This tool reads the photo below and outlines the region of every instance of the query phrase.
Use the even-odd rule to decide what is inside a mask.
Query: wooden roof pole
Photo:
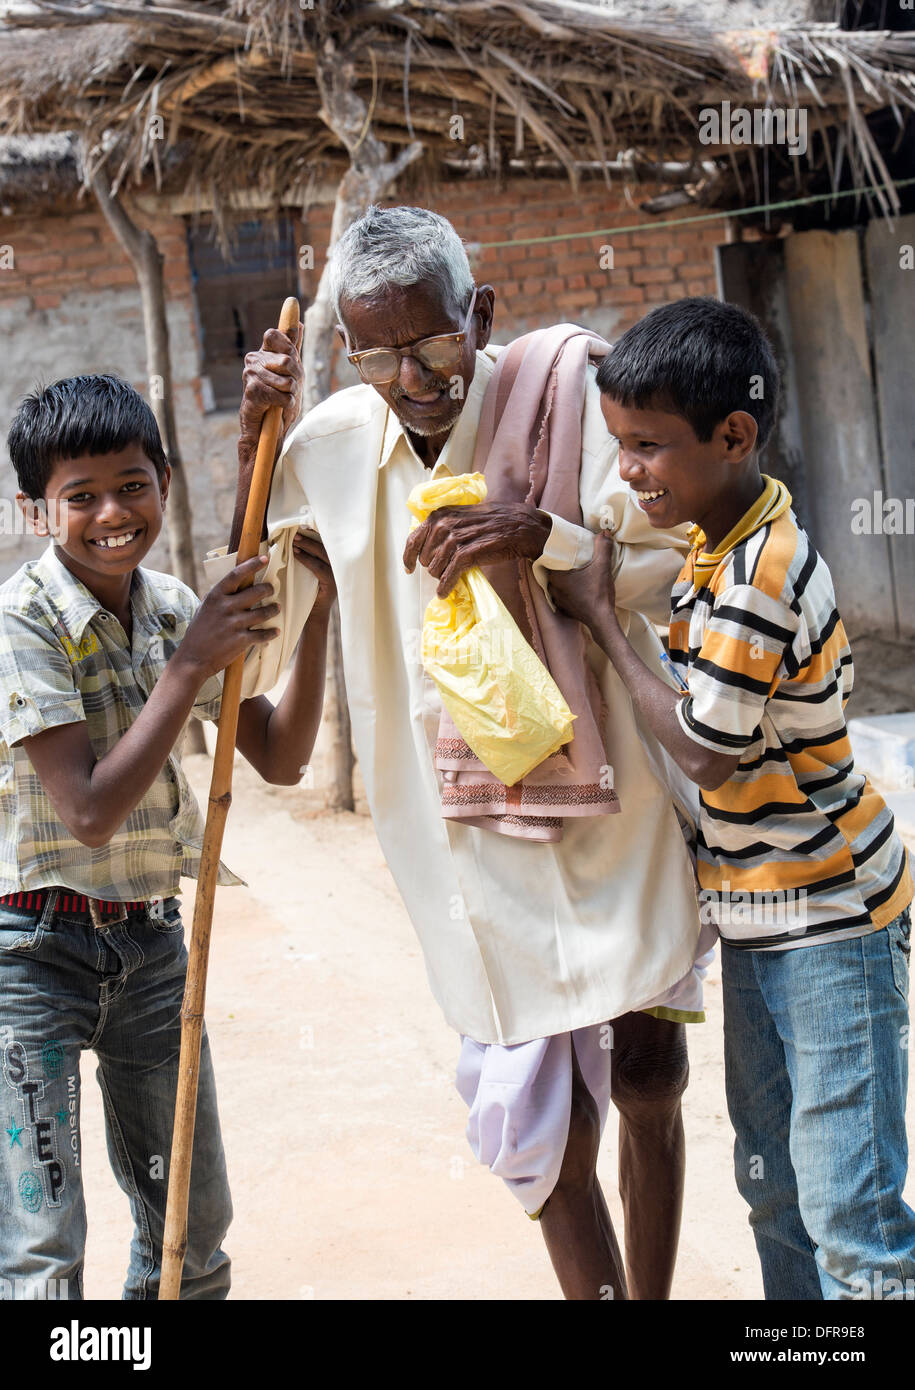
[[[197,592],[197,579],[190,502],[185,468],[180,452],[175,421],[173,386],[163,273],[163,257],[152,231],[138,227],[132,220],[117,195],[112,192],[106,171],[97,166],[88,173],[88,181],[104,216],[132,264],[140,291],[146,347],[149,402],[155,416],[171,471],[167,532],[172,573]],[[206,749],[201,722],[191,719],[186,735],[186,752],[205,753]],[[90,169],[87,150],[81,144],[78,156],[84,172]]]
[[[360,218],[405,168],[422,155],[424,146],[416,140],[390,160],[386,146],[371,131],[371,111],[355,90],[355,65],[346,55],[341,56],[328,41],[316,51],[316,72],[322,101],[321,118],[348,149],[351,162],[336,189],[329,250],[350,224]],[[354,810],[352,742],[343,671],[339,610],[335,602],[332,612],[328,640],[325,718],[331,733],[330,772],[326,801],[329,810]],[[330,394],[332,358],[336,314],[331,300],[329,270],[326,262],[312,303],[305,312],[302,355],[305,375],[303,410],[311,409]]]

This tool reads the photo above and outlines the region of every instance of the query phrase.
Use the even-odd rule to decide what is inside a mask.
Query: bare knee
[[[688,1083],[689,1067],[686,1042],[682,1032],[676,1039],[668,1038],[659,1044],[646,1041],[624,1048],[614,1059],[612,1082],[612,1099],[623,1118],[649,1121],[654,1118],[661,1119],[676,1113]]]

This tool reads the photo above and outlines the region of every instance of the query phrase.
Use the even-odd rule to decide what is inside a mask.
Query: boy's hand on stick
[[[261,424],[270,406],[279,405],[283,408],[282,433],[286,433],[300,414],[304,375],[300,354],[305,325],[300,323],[295,343],[278,329],[270,329],[264,335],[261,349],[246,354],[243,375],[243,396],[240,411],[239,464],[241,470],[253,468]]]
[[[592,560],[584,567],[567,571],[551,571],[549,577],[550,593],[561,610],[589,627],[593,634],[605,624],[615,618],[615,589],[613,577],[614,555],[614,541],[606,531],[596,537]]]
[[[279,628],[262,629],[256,626],[280,613],[280,604],[264,601],[272,598],[272,587],[265,583],[252,583],[245,588],[245,582],[257,573],[267,561],[266,556],[255,556],[234,569],[210,590],[204,599],[179,648],[172,660],[197,672],[201,681],[222,670],[253,645],[269,642],[279,635]]]
[[[322,542],[315,534],[299,529],[293,538],[293,550],[296,560],[310,570],[318,578],[319,587],[313,610],[316,615],[322,615],[329,612],[336,597],[336,585],[328,558]]]

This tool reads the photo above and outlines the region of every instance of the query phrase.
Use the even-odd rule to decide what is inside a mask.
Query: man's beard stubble
[[[463,405],[463,399],[452,400],[453,408],[440,421],[408,421],[402,416],[397,408],[399,400],[407,394],[397,383],[391,390],[391,398],[393,407],[404,428],[415,435],[425,437],[433,437],[450,432],[456,423]],[[451,383],[446,382],[436,383],[426,389],[449,391]]]

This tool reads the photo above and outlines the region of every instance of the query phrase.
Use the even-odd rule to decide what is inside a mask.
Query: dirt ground
[[[236,1215],[226,1245],[234,1260],[233,1298],[353,1300],[556,1299],[559,1295],[539,1231],[498,1179],[476,1164],[464,1139],[465,1109],[452,1084],[458,1044],[431,997],[419,948],[366,815],[314,816],[304,789],[266,787],[239,758],[223,857],[249,886],[218,889],[207,1010]],[[731,1172],[731,1138],[723,1087],[720,978],[716,965],[707,984],[707,1023],[689,1028],[692,1077],[684,1105],[688,1152],[685,1210],[673,1298],[726,1300],[762,1297],[755,1249]],[[83,1163],[89,1219],[85,1288],[88,1299],[119,1298],[131,1228],[127,1203],[108,1167],[94,1057],[83,1060]],[[615,1186],[616,1138],[612,1112],[600,1159],[602,1179],[618,1232],[622,1220]],[[186,764],[201,804],[205,804],[211,763],[201,755]],[[190,922],[194,884],[186,882],[185,915]]]

